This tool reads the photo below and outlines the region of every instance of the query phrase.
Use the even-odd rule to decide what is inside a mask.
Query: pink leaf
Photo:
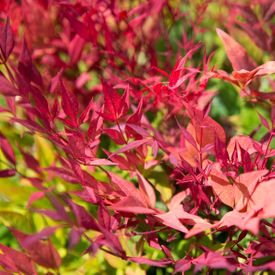
[[[247,206],[247,204],[250,200],[254,200],[251,197],[251,196],[256,187],[256,186],[261,179],[268,173],[268,170],[256,170],[258,171],[254,171],[242,174],[236,179],[234,185],[233,184],[234,190],[234,194],[236,209],[240,211]]]
[[[42,191],[36,191],[38,192],[34,192],[30,197],[28,201],[27,207],[28,209],[31,205],[32,204],[36,201],[44,197],[45,195],[46,194]]]
[[[91,166],[112,166],[117,165],[117,163],[110,161],[107,159],[93,159],[95,160],[88,161],[87,164]]]
[[[256,68],[259,70],[256,72],[255,76],[262,76],[266,75],[273,74],[275,73],[275,61],[270,61]]]
[[[267,130],[271,130],[268,122],[259,112],[258,115],[263,125]]]
[[[188,231],[188,230],[180,221],[178,217],[179,212],[178,214],[179,207],[175,208],[166,213],[162,214],[155,215],[156,217],[160,219],[161,223],[167,226],[175,229],[184,233],[187,233]]]
[[[231,272],[233,272],[236,268],[237,267],[225,258],[225,257],[218,253],[216,252],[208,251],[196,258],[197,259],[192,260],[192,264],[196,265],[195,266],[195,268],[194,272],[196,272],[200,270],[205,266],[215,269],[225,269]]]
[[[182,191],[173,196],[167,206],[168,206],[169,210],[173,210],[171,209],[178,207],[181,203],[190,193],[189,189]]]
[[[234,207],[234,193],[232,184],[231,184],[227,178],[221,171],[217,166],[217,169],[212,169],[211,171],[210,178],[208,182],[212,187],[214,192],[221,201],[225,204],[231,207]]]
[[[159,214],[155,215],[158,219],[160,219],[163,224],[180,231],[184,233],[188,233],[188,229],[183,225],[181,221],[188,225],[194,225],[198,224],[203,228],[207,228],[211,227],[211,224],[210,224],[200,217],[196,215],[190,214],[185,211],[184,210],[182,205],[178,205],[173,208],[168,212],[163,214]]]

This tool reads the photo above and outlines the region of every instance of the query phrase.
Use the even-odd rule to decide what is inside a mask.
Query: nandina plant
[[[0,94],[1,127],[0,140],[0,207],[0,266],[4,274],[18,273],[23,274],[89,274],[121,272],[127,274],[202,273],[244,273],[275,269],[274,223],[275,211],[275,186],[273,137],[275,124],[274,83],[272,76],[275,71],[272,16],[274,12],[273,1],[255,1],[248,3],[205,1],[131,1],[17,1],[7,0],[0,3]],[[267,58],[256,59],[234,34],[236,29],[245,31],[254,47],[258,47]],[[222,7],[231,19],[225,27],[217,17],[207,17]],[[228,57],[218,61],[214,49]],[[208,36],[214,41],[206,46]],[[230,114],[228,118],[222,112]]]

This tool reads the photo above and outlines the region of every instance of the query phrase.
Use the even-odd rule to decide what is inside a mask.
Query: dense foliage
[[[275,125],[275,83],[272,75],[275,70],[275,2],[271,0],[236,1],[232,0],[181,1],[177,0],[92,0],[1,0],[0,5],[0,197],[0,274],[163,274],[183,272],[190,274],[198,272],[219,274],[275,270],[275,170],[273,140]]]

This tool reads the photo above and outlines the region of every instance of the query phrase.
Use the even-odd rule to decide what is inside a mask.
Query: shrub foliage
[[[0,126],[0,178],[0,260],[1,274],[115,274],[160,274],[186,272],[191,274],[215,270],[221,274],[228,272],[252,272],[275,269],[274,223],[275,211],[275,184],[273,139],[275,123],[275,84],[272,75],[275,71],[275,29],[274,25],[275,7],[272,0],[235,1],[225,0],[190,1],[170,0],[127,1],[117,0],[21,0],[3,0],[0,4]]]

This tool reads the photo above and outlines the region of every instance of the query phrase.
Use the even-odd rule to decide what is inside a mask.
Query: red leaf
[[[0,33],[0,44],[1,56],[2,62],[6,62],[13,49],[14,45],[14,39],[13,32],[10,26],[10,22],[9,18],[7,18],[5,26],[2,28],[1,26]]]
[[[257,67],[254,69],[250,71],[242,69],[237,71],[234,71],[232,74],[235,79],[240,82],[242,82],[243,85],[248,83],[252,80],[257,77],[261,77],[266,75],[273,74],[275,73],[275,61],[269,61],[262,65]],[[258,96],[263,98],[266,99],[273,99],[274,101],[274,93],[264,93],[256,91],[252,91],[252,95]]]
[[[69,235],[69,248],[71,249],[76,246],[79,242],[81,237],[81,230],[75,229],[77,228],[72,228]]]
[[[263,125],[267,130],[271,130],[268,122],[259,112],[257,112],[260,119]]]
[[[109,247],[111,247],[114,251],[116,253],[124,258],[125,257],[125,253],[123,249],[117,236],[112,232],[110,232],[103,227],[104,226],[99,225],[98,226],[104,237]]]
[[[75,36],[71,41],[69,45],[68,52],[70,57],[70,61],[72,65],[73,65],[79,61],[81,57],[83,49],[85,44],[85,40],[81,37],[79,35],[75,35]]]
[[[38,264],[47,268],[51,268],[55,269],[59,267],[61,263],[61,259],[57,251],[52,244],[50,240],[43,241],[39,239],[34,241],[30,244],[25,245],[25,241],[28,240],[29,237],[33,237],[33,235],[29,235],[12,228],[10,229],[12,233],[16,238],[20,244],[28,253],[32,259],[34,261]]]
[[[48,102],[45,97],[44,97],[39,89],[34,88],[33,87],[30,91],[35,102],[35,106],[40,116],[46,119],[45,121],[46,123],[48,122],[50,117],[49,110]]]
[[[180,259],[182,260],[177,261],[175,265],[175,272],[182,272],[183,275],[184,273],[184,272],[190,269],[191,265],[191,258],[190,260],[184,259]]]
[[[104,129],[103,132],[107,134],[115,143],[121,145],[125,143],[124,139],[120,131],[119,131],[115,129]]]
[[[228,57],[231,63],[234,70],[237,71],[244,69],[247,70],[251,70],[255,68],[256,66],[255,62],[249,57],[245,49],[236,41],[230,36],[226,33],[220,29],[216,30],[223,43]]]
[[[99,201],[98,200],[96,196],[95,191],[94,189],[87,186],[84,186],[84,190],[79,191],[75,191],[74,194],[75,194],[85,201],[89,202],[90,203],[95,204]]]
[[[112,185],[115,185],[115,190],[122,195],[130,196],[134,196],[138,194],[139,194],[138,191],[134,185],[134,184],[126,180],[115,174],[111,172],[108,172],[108,176]]]
[[[198,44],[192,49],[193,50],[188,51],[184,57],[180,60],[178,60],[172,71],[172,72],[169,78],[169,88],[174,89],[180,86],[187,78],[195,73],[194,71],[189,73],[185,75],[183,75],[184,71],[184,67],[186,62],[188,58],[192,57],[193,53],[202,45]]]
[[[133,137],[137,139],[149,137],[150,135],[148,131],[141,127],[136,124],[131,124],[127,123],[126,126],[125,130],[129,137]]]
[[[31,204],[40,199],[44,197],[45,195],[46,194],[42,191],[36,191],[38,192],[34,192],[30,197],[28,201],[27,207],[28,209],[31,205]]]
[[[98,135],[101,130],[103,123],[103,118],[97,114],[96,115],[95,117],[94,114],[90,122],[88,132],[88,136],[89,140],[94,141],[97,135]]]
[[[93,100],[91,100],[87,107],[85,109],[81,114],[79,118],[79,124],[81,125],[83,123],[87,122],[88,118],[89,120],[89,115],[91,111],[94,107],[94,105],[95,105]]]
[[[256,68],[258,69],[255,75],[256,76],[263,76],[271,74],[274,74],[275,72],[275,61],[270,61]]]
[[[31,259],[26,255],[19,251],[15,250],[0,243],[0,249],[1,253],[0,262],[0,266],[7,270],[18,273],[22,273],[28,275],[36,275],[37,273],[35,269],[34,265]],[[12,273],[8,273],[6,274],[10,274]]]
[[[140,100],[137,108],[133,114],[128,118],[127,123],[128,124],[134,124],[139,125],[141,120],[142,115],[143,99],[142,97],[141,100]]]
[[[15,176],[16,174],[16,170],[12,169],[3,169],[5,170],[0,170],[0,178],[11,177]]]
[[[106,119],[112,121],[116,121],[122,116],[126,114],[129,108],[129,97],[127,88],[123,96],[121,96],[110,86],[106,83],[102,81],[102,85],[104,96],[104,113],[100,113],[100,115],[104,117]]]
[[[121,102],[121,100],[119,94],[111,87],[105,83],[103,83],[104,101],[104,113],[103,117],[106,119],[113,121],[116,121],[119,117]]]
[[[16,161],[13,149],[9,142],[8,141],[0,131],[0,147],[3,153],[8,160],[14,165],[16,164]]]
[[[143,257],[128,257],[128,259],[139,264],[146,264],[150,266],[165,267],[173,262],[170,260],[154,260]]]
[[[113,218],[109,213],[105,206],[102,204],[100,204],[98,208],[98,223],[109,231],[111,230],[111,222]]]
[[[140,189],[143,191],[147,198],[151,207],[154,208],[156,203],[156,197],[155,192],[153,188],[150,184],[143,176],[141,173],[137,172],[137,173]]]
[[[96,41],[97,33],[95,29],[94,28],[93,24],[86,24],[78,20],[73,16],[69,13],[67,11],[66,16],[69,21],[70,21],[71,25],[77,34],[82,38],[87,41]]]
[[[53,235],[55,231],[56,231],[58,227],[56,226],[54,227],[49,227],[45,228],[39,232],[35,234],[31,235],[30,235],[22,242],[22,246],[25,247],[29,247],[41,240],[47,239],[52,235]]]
[[[74,95],[67,90],[61,79],[60,81],[61,91],[62,103],[62,107],[65,113],[68,117],[72,127],[74,128],[78,128],[77,116],[78,110],[78,103]]]
[[[242,69],[237,71],[233,71],[232,75],[234,78],[235,79],[243,85],[245,85],[254,78],[255,78],[256,74],[258,70],[258,68],[255,69],[251,71],[249,71]],[[234,83],[233,81],[232,83]]]
[[[24,79],[30,83],[32,81],[38,85],[39,87],[43,86],[43,82],[40,74],[34,65],[33,65],[31,56],[29,51],[27,47],[26,41],[24,39],[22,48],[19,62],[18,66],[18,70],[24,78]]]
[[[216,252],[208,251],[196,258],[197,259],[192,260],[192,264],[196,265],[195,266],[195,268],[194,272],[196,273],[200,270],[205,266],[215,269],[225,269],[231,272],[233,272],[236,268],[238,266],[236,266],[226,259],[225,257],[218,253]]]
[[[196,139],[198,144],[200,145],[201,149],[206,146],[210,144],[210,145],[214,145],[217,138],[224,143],[226,142],[226,137],[225,132],[221,125],[219,124],[209,116],[204,116],[203,112],[197,109],[190,109],[189,107],[190,118],[191,116],[192,121],[191,121],[195,129]]]
[[[93,159],[95,160],[88,161],[87,164],[91,166],[110,166],[117,165],[117,163],[110,161],[107,159]]]
[[[62,221],[64,220],[62,216],[56,211],[52,210],[34,209],[32,209],[32,211],[33,211],[40,214],[44,215],[52,219],[53,220],[58,221]]]
[[[145,203],[138,199],[136,195],[132,195],[134,196],[129,196],[123,199],[119,202],[115,204],[112,205],[112,209],[113,209],[116,211],[131,213],[138,214],[155,214],[156,212],[156,211],[147,207]]]
[[[4,76],[0,75],[0,93],[6,96],[14,96],[18,95],[18,91]]]
[[[136,140],[128,143],[128,144],[121,148],[110,156],[112,157],[113,155],[117,155],[117,154],[125,152],[130,150],[135,149],[141,146],[142,145],[146,144],[152,141],[148,139],[142,139],[140,140]]]
[[[79,181],[79,180],[72,172],[67,170],[63,168],[55,167],[50,167],[46,168],[46,170],[55,175],[60,177],[66,181],[73,183],[78,183]]]
[[[83,227],[86,229],[91,229],[97,231],[99,231],[98,223],[96,221],[87,211],[84,207],[74,203],[72,200],[68,199],[67,200],[67,201],[71,208],[76,218],[78,226]]]
[[[20,152],[21,152],[28,167],[37,172],[37,173],[41,173],[41,168],[39,163],[31,154],[24,152],[21,148]]]

